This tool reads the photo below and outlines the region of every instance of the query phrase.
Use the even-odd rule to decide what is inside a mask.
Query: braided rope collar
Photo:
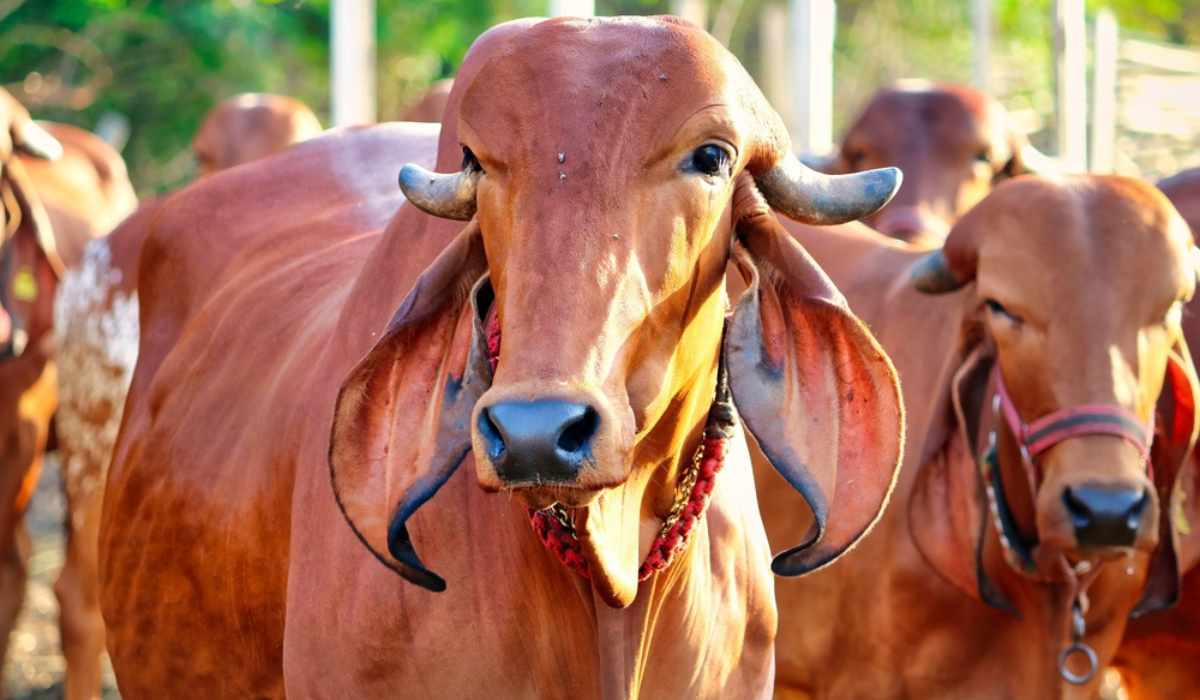
[[[644,581],[655,573],[668,567],[686,547],[693,531],[704,515],[714,487],[716,476],[724,466],[736,416],[728,386],[723,352],[719,361],[717,385],[702,441],[693,459],[680,476],[672,508],[639,571],[639,581]],[[544,546],[554,554],[560,562],[586,579],[590,577],[588,562],[582,551],[570,510],[560,503],[542,510],[526,509],[532,527]],[[492,311],[487,338],[490,368],[495,372],[500,354],[501,336],[498,319]]]

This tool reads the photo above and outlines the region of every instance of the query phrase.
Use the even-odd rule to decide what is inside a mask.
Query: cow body
[[[876,531],[848,555],[813,577],[776,582],[780,617],[776,698],[1095,698],[1100,676],[1081,686],[1068,685],[1059,674],[1058,656],[1070,643],[1071,586],[1061,582],[1044,583],[1026,578],[1009,565],[982,487],[970,431],[961,426],[951,401],[961,372],[1005,322],[980,299],[1038,287],[1019,307],[1026,318],[1051,319],[1051,338],[1084,338],[1113,323],[1084,314],[1090,326],[1076,327],[1070,316],[1042,310],[1045,300],[1098,298],[1107,293],[1143,309],[1145,289],[1133,290],[1151,267],[1183,285],[1188,241],[1162,201],[1142,184],[1119,180],[1057,183],[1023,178],[1001,187],[963,221],[979,242],[979,273],[987,288],[931,297],[915,290],[909,279],[927,254],[862,227],[846,227],[833,236],[789,224],[789,230],[809,249],[847,296],[853,309],[869,323],[895,363],[905,388],[909,450],[893,500]],[[1143,594],[1149,554],[1131,548],[1103,566],[1088,590],[1085,643],[1097,651],[1101,668],[1115,653],[1129,614]],[[1032,340],[998,350],[1010,391],[1021,373],[1050,372],[1040,380],[1073,403],[1095,402],[1106,393],[1104,360],[1089,359],[1080,343],[1075,358],[1038,355],[1006,365],[1005,353],[1030,352]],[[999,437],[1004,490],[1025,537],[1049,539],[1053,522],[1043,516],[1044,483],[1035,503],[1012,483],[1020,484],[1019,456],[1005,429],[991,419]],[[766,469],[756,469],[760,502],[773,546],[807,527],[808,516]],[[1042,478],[1112,480],[1113,475],[1071,476],[1071,449],[1101,449],[1081,438],[1057,446]],[[1137,230],[1145,249],[1130,249],[1128,234],[1081,213],[1080,200],[1105,208],[1115,220],[1155,222]],[[985,575],[1020,617],[983,602],[979,576]],[[1042,265],[1054,267],[1056,284],[1085,284],[1089,291],[1051,292],[1040,286]],[[1092,347],[1120,346],[1134,368],[1147,361],[1128,335]],[[1152,377],[1137,404],[1143,421],[1158,392]],[[986,393],[973,412],[987,425],[993,393]],[[1024,202],[1020,222],[997,212],[1015,201]],[[1137,323],[1148,323],[1162,311],[1142,312]],[[1047,413],[1059,399],[1041,399],[1047,407],[1031,414]],[[1100,292],[1105,279],[1122,291]],[[1052,557],[1047,546],[1035,547],[1038,556]],[[1173,297],[1167,289],[1153,292],[1168,301]],[[1108,462],[1097,456],[1079,464]],[[1067,246],[1052,254],[1045,246]]]
[[[110,474],[100,535],[105,619],[111,620],[109,647],[124,697],[356,697],[639,697],[760,698],[769,696],[775,619],[766,541],[757,512],[744,437],[733,424],[719,359],[744,419],[777,448],[779,422],[848,433],[791,445],[774,464],[820,508],[823,530],[774,565],[793,575],[836,557],[871,527],[890,490],[900,451],[898,390],[886,359],[823,276],[768,216],[771,200],[805,221],[848,220],[881,206],[896,188],[891,172],[822,183],[824,207],[814,207],[778,120],[739,66],[707,35],[675,19],[514,22],[485,33],[465,60],[442,129],[405,124],[332,131],[275,158],[214,177],[170,198],[151,225],[138,274],[143,320],[140,353]],[[678,498],[679,485],[709,440],[728,441],[724,469],[712,479],[705,513],[658,573],[638,574]],[[735,224],[746,249],[733,254],[757,281],[734,315],[723,347],[724,279]],[[574,569],[549,552],[529,522],[558,508],[571,525]],[[783,359],[770,371],[746,359],[765,336]],[[779,366],[791,383],[801,370],[809,393],[783,405]],[[871,406],[850,405],[833,387],[854,386]],[[629,131],[655,113],[666,127]],[[411,204],[394,191],[395,172],[400,174]],[[615,116],[589,123],[575,109]],[[224,232],[219,250],[204,232]]]
[[[1200,565],[1200,505],[1200,455],[1192,452],[1190,470],[1184,472],[1180,486],[1186,495],[1175,504],[1180,525],[1177,545],[1182,579],[1178,603],[1170,610],[1154,613],[1130,622],[1113,665],[1121,671],[1124,683],[1132,700],[1186,699],[1200,697],[1200,670],[1195,661],[1200,655]],[[1158,185],[1188,223],[1194,234],[1200,230],[1200,169],[1191,169],[1162,181]],[[1194,300],[1184,309],[1183,330],[1190,347],[1200,347],[1200,302]]]

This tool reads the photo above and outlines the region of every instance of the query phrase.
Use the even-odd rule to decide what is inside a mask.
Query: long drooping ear
[[[64,270],[47,216],[19,159],[13,157],[4,166],[0,192],[5,212],[5,235],[0,252],[0,297],[4,328],[0,330],[0,357],[18,357],[27,346],[38,343],[53,326],[53,303],[57,282]]]
[[[954,412],[954,421],[944,446],[936,452],[930,461],[920,466],[908,513],[909,523],[917,548],[937,572],[967,595],[982,601],[978,561],[979,535],[985,524],[987,509],[985,492],[975,460],[980,453],[980,426],[990,374],[995,359],[980,344],[970,353],[951,381],[950,391]]]
[[[411,582],[436,592],[446,589],[444,580],[425,567],[416,553],[405,523],[450,478],[470,449],[470,415],[475,403],[489,385],[491,376],[480,318],[487,308],[476,311],[475,296],[491,294],[479,224],[472,222],[422,275],[395,314],[381,339],[350,373],[337,396],[331,437],[329,459],[333,488],[341,510],[357,536],[379,560]]]
[[[1155,434],[1151,449],[1153,477],[1160,504],[1159,545],[1152,554],[1143,595],[1130,614],[1131,619],[1171,607],[1178,601],[1182,574],[1195,563],[1200,543],[1191,528],[1199,523],[1200,508],[1196,505],[1197,491],[1196,456],[1193,452],[1200,418],[1197,412],[1197,402],[1200,395],[1193,363],[1185,343],[1181,340],[1171,351],[1164,383],[1156,408]]]
[[[773,467],[806,499],[814,514],[814,524],[800,544],[777,555],[771,568],[779,575],[797,576],[824,566],[855,544],[875,523],[887,502],[902,459],[904,416],[895,369],[869,331],[848,309],[844,299],[808,254],[784,231],[749,178],[741,178],[734,195],[734,213],[739,243],[735,248],[735,261],[751,286],[738,303],[730,323],[725,342],[730,387],[739,413]]]

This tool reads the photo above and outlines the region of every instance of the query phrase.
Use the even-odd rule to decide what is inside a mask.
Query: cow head
[[[911,241],[926,239],[936,242],[944,238],[951,225],[1001,181],[1030,171],[1032,150],[1023,134],[1015,128],[1010,116],[998,102],[980,91],[956,85],[937,85],[921,81],[905,81],[878,91],[845,135],[838,155],[822,169],[837,173],[849,173],[890,166],[899,167],[905,174],[904,183],[896,197],[885,207],[867,220],[873,227],[888,236]]]
[[[64,267],[58,255],[45,211],[17,154],[45,159],[56,159],[62,156],[62,147],[53,137],[31,120],[25,108],[5,91],[0,88],[0,196],[3,200],[4,216],[4,238],[0,248],[0,360],[20,356],[28,345],[37,342],[52,326],[53,290]]]
[[[200,174],[204,176],[277,153],[298,142],[306,140],[320,133],[322,129],[316,117],[305,104],[293,98],[274,94],[242,94],[221,102],[207,114],[193,140],[192,149],[199,164]]]
[[[1063,553],[1069,562],[1106,560],[1156,550],[1168,512],[1166,501],[1183,459],[1195,438],[1196,381],[1180,326],[1182,304],[1195,292],[1196,272],[1191,260],[1192,238],[1185,224],[1157,191],[1142,182],[1114,176],[1077,176],[1058,178],[1023,178],[1002,185],[954,225],[943,249],[930,254],[914,271],[914,283],[922,292],[943,293],[974,283],[969,300],[977,311],[965,335],[977,345],[971,358],[997,364],[1020,422],[1027,425],[1063,409],[1091,405],[1117,406],[1130,412],[1142,426],[1158,425],[1150,466],[1132,441],[1104,433],[1067,437],[1037,456],[1030,477],[1010,421],[997,420],[999,487],[1015,532],[1006,533],[1014,545],[1027,546],[1034,554]],[[991,403],[994,390],[987,373],[965,368],[955,384],[960,420],[967,426]]]
[[[463,167],[444,176],[406,165],[400,182],[408,199],[429,214],[468,221],[464,230],[418,282],[381,340],[342,387],[330,450],[334,487],[351,524],[377,555],[409,580],[439,591],[445,584],[418,560],[404,523],[473,449],[480,487],[506,492],[534,510],[560,504],[569,507],[597,591],[611,605],[626,606],[636,595],[639,563],[673,501],[677,481],[698,445],[716,385],[727,306],[723,285],[730,255],[754,282],[730,321],[724,349],[738,411],[776,466],[810,501],[818,520],[806,542],[776,559],[776,571],[796,575],[826,563],[857,540],[876,519],[889,492],[899,459],[901,412],[891,363],[813,261],[776,224],[768,205],[811,224],[860,218],[885,203],[899,182],[895,170],[832,178],[809,171],[791,156],[784,126],[735,59],[707,34],[679,20],[550,20],[519,32],[496,48],[467,87],[464,69],[454,90],[465,90],[456,130]],[[388,487],[387,540],[379,513],[380,494],[367,492],[371,483]],[[501,346],[494,374],[484,339],[490,334]],[[366,472],[383,461],[398,474],[385,479]],[[448,118],[460,112],[452,100]]]

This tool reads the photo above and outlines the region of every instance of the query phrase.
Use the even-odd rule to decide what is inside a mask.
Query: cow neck
[[[1083,640],[1086,634],[1086,616],[1089,607],[1088,590],[1103,568],[1103,562],[1081,561],[1072,566],[1063,551],[1043,552],[1035,556],[1033,546],[1023,540],[1008,504],[1000,461],[997,436],[1001,422],[1005,423],[1017,444],[1021,460],[1022,484],[1034,504],[1043,475],[1038,457],[1053,446],[1066,440],[1086,435],[1112,435],[1123,438],[1138,448],[1149,472],[1149,450],[1154,428],[1153,412],[1148,427],[1131,411],[1113,404],[1084,404],[1058,410],[1027,424],[1023,422],[1007,391],[998,360],[992,368],[992,384],[995,388],[992,404],[992,425],[984,452],[975,458],[985,487],[989,507],[1007,565],[1024,579],[1043,584],[1065,584],[1070,588],[1068,622],[1072,643],[1061,651],[1058,660],[1060,674],[1067,682],[1078,685],[1090,682],[1098,668],[1098,656]],[[1087,670],[1079,674],[1072,672],[1067,665],[1070,659],[1079,655],[1087,662]]]
[[[700,446],[678,479],[672,508],[639,571],[639,581],[644,581],[657,572],[669,567],[678,555],[685,550],[692,534],[704,515],[714,487],[716,476],[724,466],[736,419],[736,415],[728,385],[723,350],[719,359],[717,383]],[[589,566],[576,533],[572,510],[558,503],[539,511],[526,507],[529,522],[545,548],[549,550],[565,565],[586,579],[590,578]],[[488,314],[487,346],[492,373],[496,370],[500,353],[501,335],[498,317],[494,308]]]

